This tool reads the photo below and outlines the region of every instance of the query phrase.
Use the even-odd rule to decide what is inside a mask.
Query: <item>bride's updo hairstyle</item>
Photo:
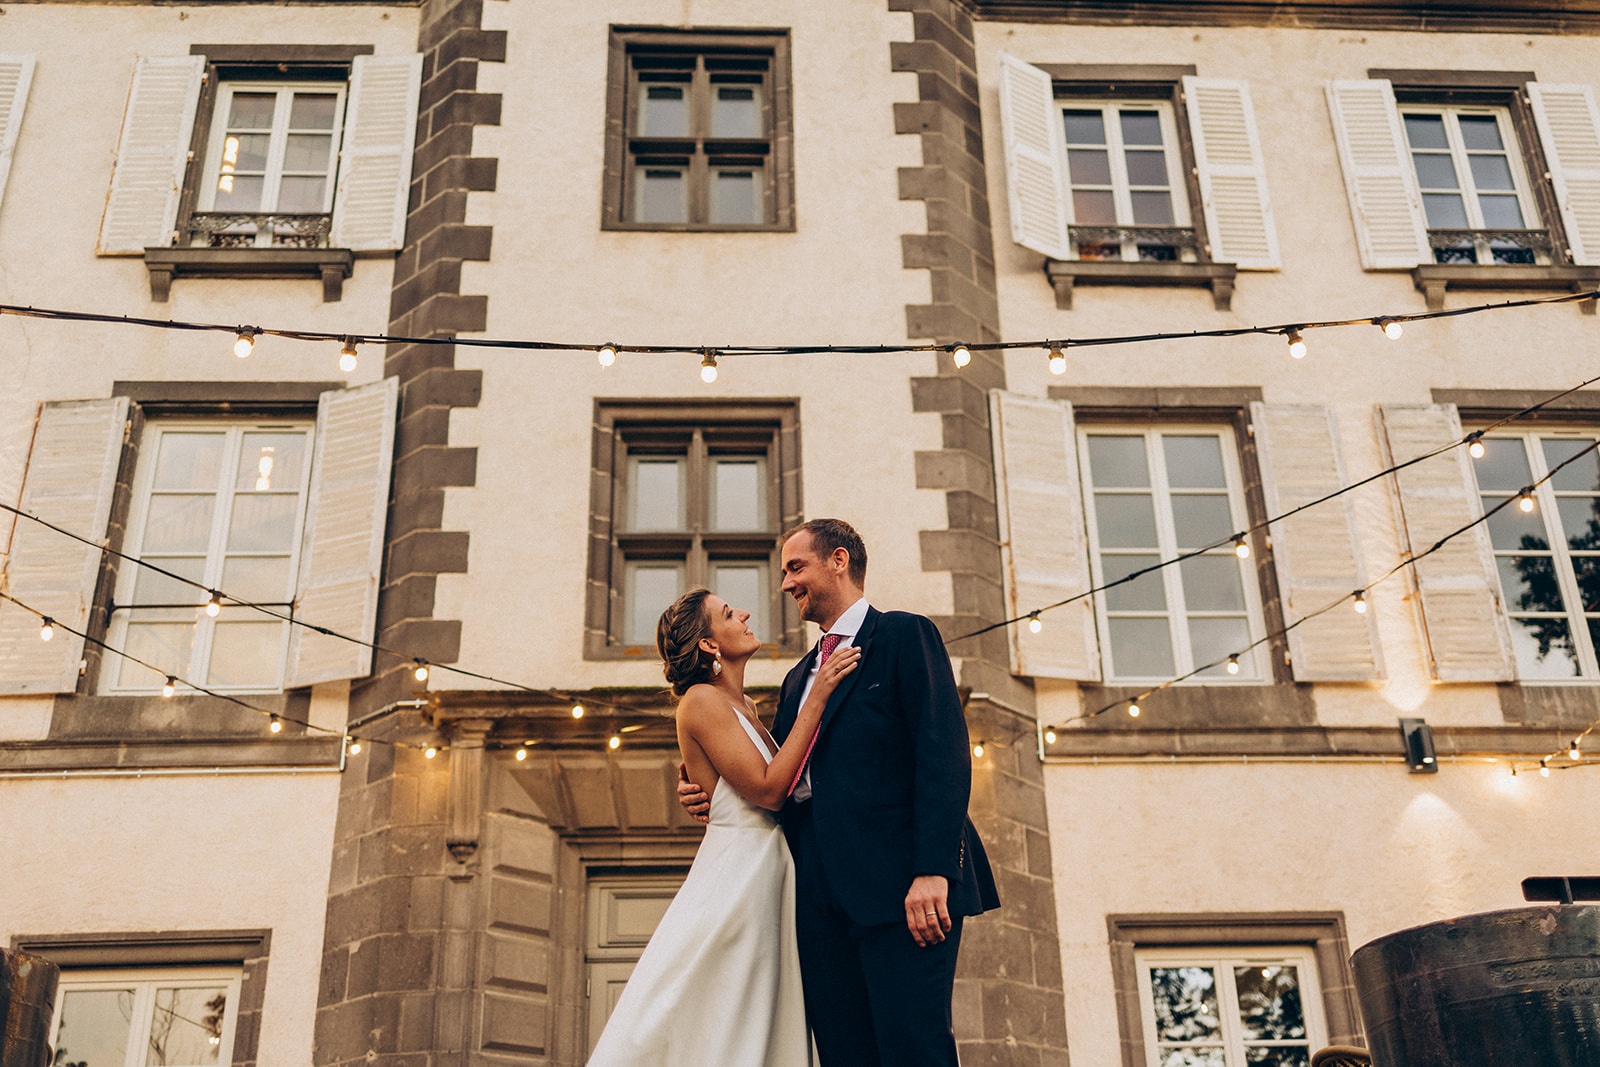
[[[682,696],[693,685],[712,680],[715,657],[699,647],[699,642],[711,635],[711,625],[705,602],[711,591],[705,588],[697,588],[682,595],[661,615],[657,629],[657,647],[663,662],[664,674],[675,695]]]

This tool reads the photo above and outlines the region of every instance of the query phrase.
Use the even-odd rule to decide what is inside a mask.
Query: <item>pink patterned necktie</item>
[[[819,645],[818,670],[824,665],[833,652],[843,639],[843,635],[829,633],[822,636]],[[803,777],[820,731],[820,725],[817,734],[813,735],[799,769],[788,791],[791,796]]]

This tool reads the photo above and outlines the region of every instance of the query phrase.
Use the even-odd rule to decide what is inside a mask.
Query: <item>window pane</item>
[[[299,177],[291,176],[282,178],[276,211],[288,213],[319,213],[325,209],[327,183],[324,177]]]
[[[337,110],[338,95],[330,93],[316,93],[296,92],[291,106],[290,127],[297,130],[331,130],[334,126]]]
[[[1092,435],[1087,439],[1092,483],[1097,488],[1141,488],[1150,486],[1145,448],[1145,440],[1142,436],[1124,435]]]
[[[250,609],[225,607],[215,627],[207,679],[207,683],[212,685],[266,688],[275,686],[279,679],[279,667],[283,660],[284,623],[273,621],[242,621],[246,619],[261,619],[260,614]]]
[[[1247,622],[1244,618],[1189,617],[1188,623],[1193,664],[1196,668],[1208,664],[1218,664],[1202,672],[1201,677],[1222,676],[1227,674],[1223,662],[1230,654],[1243,653],[1250,641]],[[1241,675],[1249,676],[1249,658],[1240,656]]]
[[[1574,557],[1573,564],[1582,603],[1582,610],[1587,613],[1600,613],[1600,558],[1592,556]]]
[[[1219,437],[1212,435],[1180,436],[1171,434],[1162,436],[1163,454],[1167,469],[1168,486],[1177,489],[1200,488],[1226,489],[1227,483]]]
[[[1506,605],[1512,611],[1561,612],[1565,610],[1564,598],[1557,582],[1554,560],[1548,556],[1497,556],[1496,561]]]
[[[641,134],[648,137],[685,137],[689,135],[689,121],[685,87],[670,85],[643,85],[639,105]]]
[[[123,650],[131,657],[150,663],[159,670],[168,670],[181,676],[189,673],[195,627],[192,621],[180,622],[145,622],[129,621],[124,638]],[[119,656],[120,663],[118,677],[120,686],[147,688],[159,686],[162,680],[156,673]],[[172,613],[160,613],[170,618]]]
[[[1270,1047],[1254,1046],[1246,1049],[1246,1064],[1267,1067],[1309,1067],[1309,1053],[1306,1047]]]
[[[1170,498],[1177,549],[1184,550],[1201,548],[1226,540],[1235,532],[1227,497],[1222,495],[1205,495],[1175,494]]]
[[[227,123],[229,129],[271,129],[278,95],[274,92],[236,92],[232,95]]]
[[[1103,114],[1098,110],[1073,110],[1064,111],[1065,140],[1069,144],[1106,144],[1106,134]]]
[[[1559,492],[1569,491],[1586,492],[1600,491],[1600,450],[1594,449],[1594,440],[1545,438],[1540,441],[1548,469],[1554,472],[1550,480],[1552,487]],[[1564,462],[1568,465],[1556,471]]]
[[[1567,622],[1563,619],[1535,618],[1511,618],[1512,642],[1517,659],[1519,676],[1524,679],[1547,680],[1579,677],[1580,670]]]
[[[141,550],[145,552],[181,554],[203,553],[208,549],[216,497],[211,494],[157,494],[150,498]]]
[[[1133,211],[1133,225],[1169,226],[1174,223],[1171,198],[1167,192],[1134,192],[1130,194]]]
[[[1485,155],[1470,155],[1469,160],[1474,184],[1479,191],[1502,190],[1507,191],[1515,189],[1509,161],[1504,155]]]
[[[1119,117],[1124,145],[1161,145],[1162,141],[1159,114],[1155,111],[1123,111]]]
[[[1478,198],[1485,229],[1524,229],[1524,221],[1519,200],[1513,195],[1485,195]]]
[[[1074,222],[1081,225],[1112,225],[1117,224],[1113,194],[1109,191],[1096,191],[1074,190],[1073,195]]]
[[[1195,1042],[1217,1037],[1220,1025],[1215,973],[1211,967],[1190,966],[1186,967],[1153,967],[1150,971],[1152,997],[1156,1034],[1158,1041]]]
[[[270,490],[296,490],[300,488],[303,475],[307,437],[304,433],[247,432],[243,436],[239,462],[234,483],[235,489]]]
[[[1307,1036],[1296,967],[1283,965],[1238,967],[1234,969],[1244,1041],[1304,1040]]]
[[[643,563],[630,563],[627,567],[626,599],[627,603],[627,623],[624,639],[629,644],[654,645],[657,623],[661,614],[682,592],[682,568],[675,564]]]
[[[286,172],[300,173],[304,172],[325,173],[329,165],[332,141],[331,136],[323,134],[297,134],[287,137],[283,167]]]
[[[263,133],[231,133],[225,138],[223,150],[223,172],[257,173],[265,170],[271,143],[270,135]]]
[[[1563,534],[1569,547],[1577,551],[1591,551],[1600,549],[1600,498],[1586,496],[1568,497],[1558,497],[1557,502]]]
[[[223,175],[219,180],[217,193],[214,199],[214,209],[218,211],[247,212],[256,212],[261,210],[264,185],[262,177]]]
[[[1185,605],[1189,611],[1244,611],[1246,607],[1238,560],[1230,555],[1206,555],[1183,560],[1179,565],[1182,578]]]
[[[1114,494],[1096,493],[1095,498],[1096,524],[1101,548],[1152,548],[1158,545],[1152,498],[1146,494]]]
[[[158,491],[188,489],[214,490],[218,485],[226,436],[221,433],[163,433],[160,439],[152,488]]]
[[[287,555],[254,557],[231,557],[225,561],[221,587],[225,592],[237,598],[258,602],[283,602],[289,600],[293,592],[290,559]],[[191,590],[189,596],[204,599],[204,595]]]
[[[726,224],[753,224],[763,221],[757,171],[718,169],[713,172],[710,202],[710,222]]]
[[[1482,443],[1485,450],[1483,457],[1473,460],[1473,467],[1479,487],[1484,491],[1495,490],[1515,491],[1529,484],[1532,479],[1522,438],[1483,438]]]
[[[124,1067],[135,991],[128,990],[69,990],[62,995],[53,1063],[87,1067]]]
[[[155,1005],[145,1064],[149,1067],[167,1067],[171,1065],[209,1065],[217,1063],[227,999],[226,989],[220,988],[157,988],[155,995]]]
[[[685,175],[682,170],[655,168],[639,170],[637,214],[638,221],[649,222],[686,222],[688,217]]]
[[[737,531],[760,530],[768,525],[766,518],[764,463],[758,459],[718,459],[712,463],[712,513],[711,528],[720,531]]]
[[[1174,671],[1169,626],[1165,619],[1115,617],[1108,620],[1114,675],[1120,677],[1139,677],[1170,676]]]
[[[718,138],[759,138],[764,136],[761,118],[761,98],[759,89],[753,86],[716,86],[713,100],[711,135]]]
[[[1166,1049],[1162,1051],[1161,1067],[1226,1067],[1224,1051],[1221,1047],[1201,1047],[1197,1048],[1186,1048]]]
[[[1068,162],[1071,181],[1074,185],[1111,185],[1111,177],[1108,153],[1102,150],[1074,149],[1068,151]]]
[[[1136,186],[1168,186],[1168,176],[1165,153],[1161,151],[1140,150],[1142,151],[1128,151],[1125,156],[1130,184]]]
[[[203,604],[205,595],[196,587],[158,573],[148,567],[136,567],[132,600],[133,605],[147,604]],[[205,558],[200,556],[184,557],[160,557],[144,553],[143,558],[153,564],[198,582],[203,581],[205,570]]]
[[[1165,611],[1167,606],[1163,579],[1160,571],[1153,571],[1129,582],[1106,589],[1104,594],[1108,611]],[[1102,569],[1104,583],[1108,585],[1136,572],[1155,566],[1161,558],[1155,554],[1115,554],[1102,556]]]
[[[246,493],[235,495],[226,549],[231,552],[286,552],[293,548],[299,507],[299,496],[291,493]]]
[[[656,530],[679,530],[686,527],[684,511],[683,460],[674,459],[637,459],[632,462],[630,474],[630,529],[637,531]]]
[[[1463,201],[1458,195],[1428,193],[1423,195],[1426,216],[1429,228],[1438,229],[1457,229],[1468,228],[1468,222]]]
[[[1424,115],[1408,114],[1403,117],[1408,143],[1412,148],[1423,149],[1448,149],[1449,145],[1444,125],[1444,118],[1440,115]]]
[[[1499,123],[1494,115],[1459,115],[1458,122],[1463,145],[1468,151],[1499,150],[1505,147],[1499,132]]]
[[[711,567],[711,589],[734,608],[750,612],[749,629],[764,642],[771,640],[768,617],[769,585],[766,565],[759,563],[717,563]]]
[[[1419,184],[1423,189],[1454,190],[1459,188],[1458,181],[1453,160],[1446,154],[1415,153],[1413,159]]]
[[[1544,551],[1549,548],[1543,521],[1538,512],[1525,513],[1514,503],[1497,511],[1485,521],[1493,547],[1498,550]],[[1484,497],[1483,505],[1486,512],[1503,501],[1506,497]]]

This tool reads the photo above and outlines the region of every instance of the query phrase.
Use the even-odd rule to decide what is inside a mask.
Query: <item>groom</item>
[[[966,815],[970,784],[970,743],[949,659],[934,624],[924,616],[873,609],[863,596],[867,559],[862,538],[843,520],[817,518],[786,534],[782,551],[783,591],[794,598],[803,619],[822,626],[824,637],[785,678],[773,731],[780,742],[788,733],[825,657],[842,644],[861,648],[861,663],[828,700],[812,751],[781,816],[796,867],[796,921],[806,1008],[823,1067],[956,1067],[957,1055],[951,1023],[952,989],[963,918],[999,906],[985,851]],[[679,786],[681,804],[699,817],[709,804],[699,785]]]

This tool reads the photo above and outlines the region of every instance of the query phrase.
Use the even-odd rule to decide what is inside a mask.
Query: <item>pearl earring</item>
[[[723,669],[720,659],[720,652],[714,653],[713,672],[714,675],[720,675]]]

